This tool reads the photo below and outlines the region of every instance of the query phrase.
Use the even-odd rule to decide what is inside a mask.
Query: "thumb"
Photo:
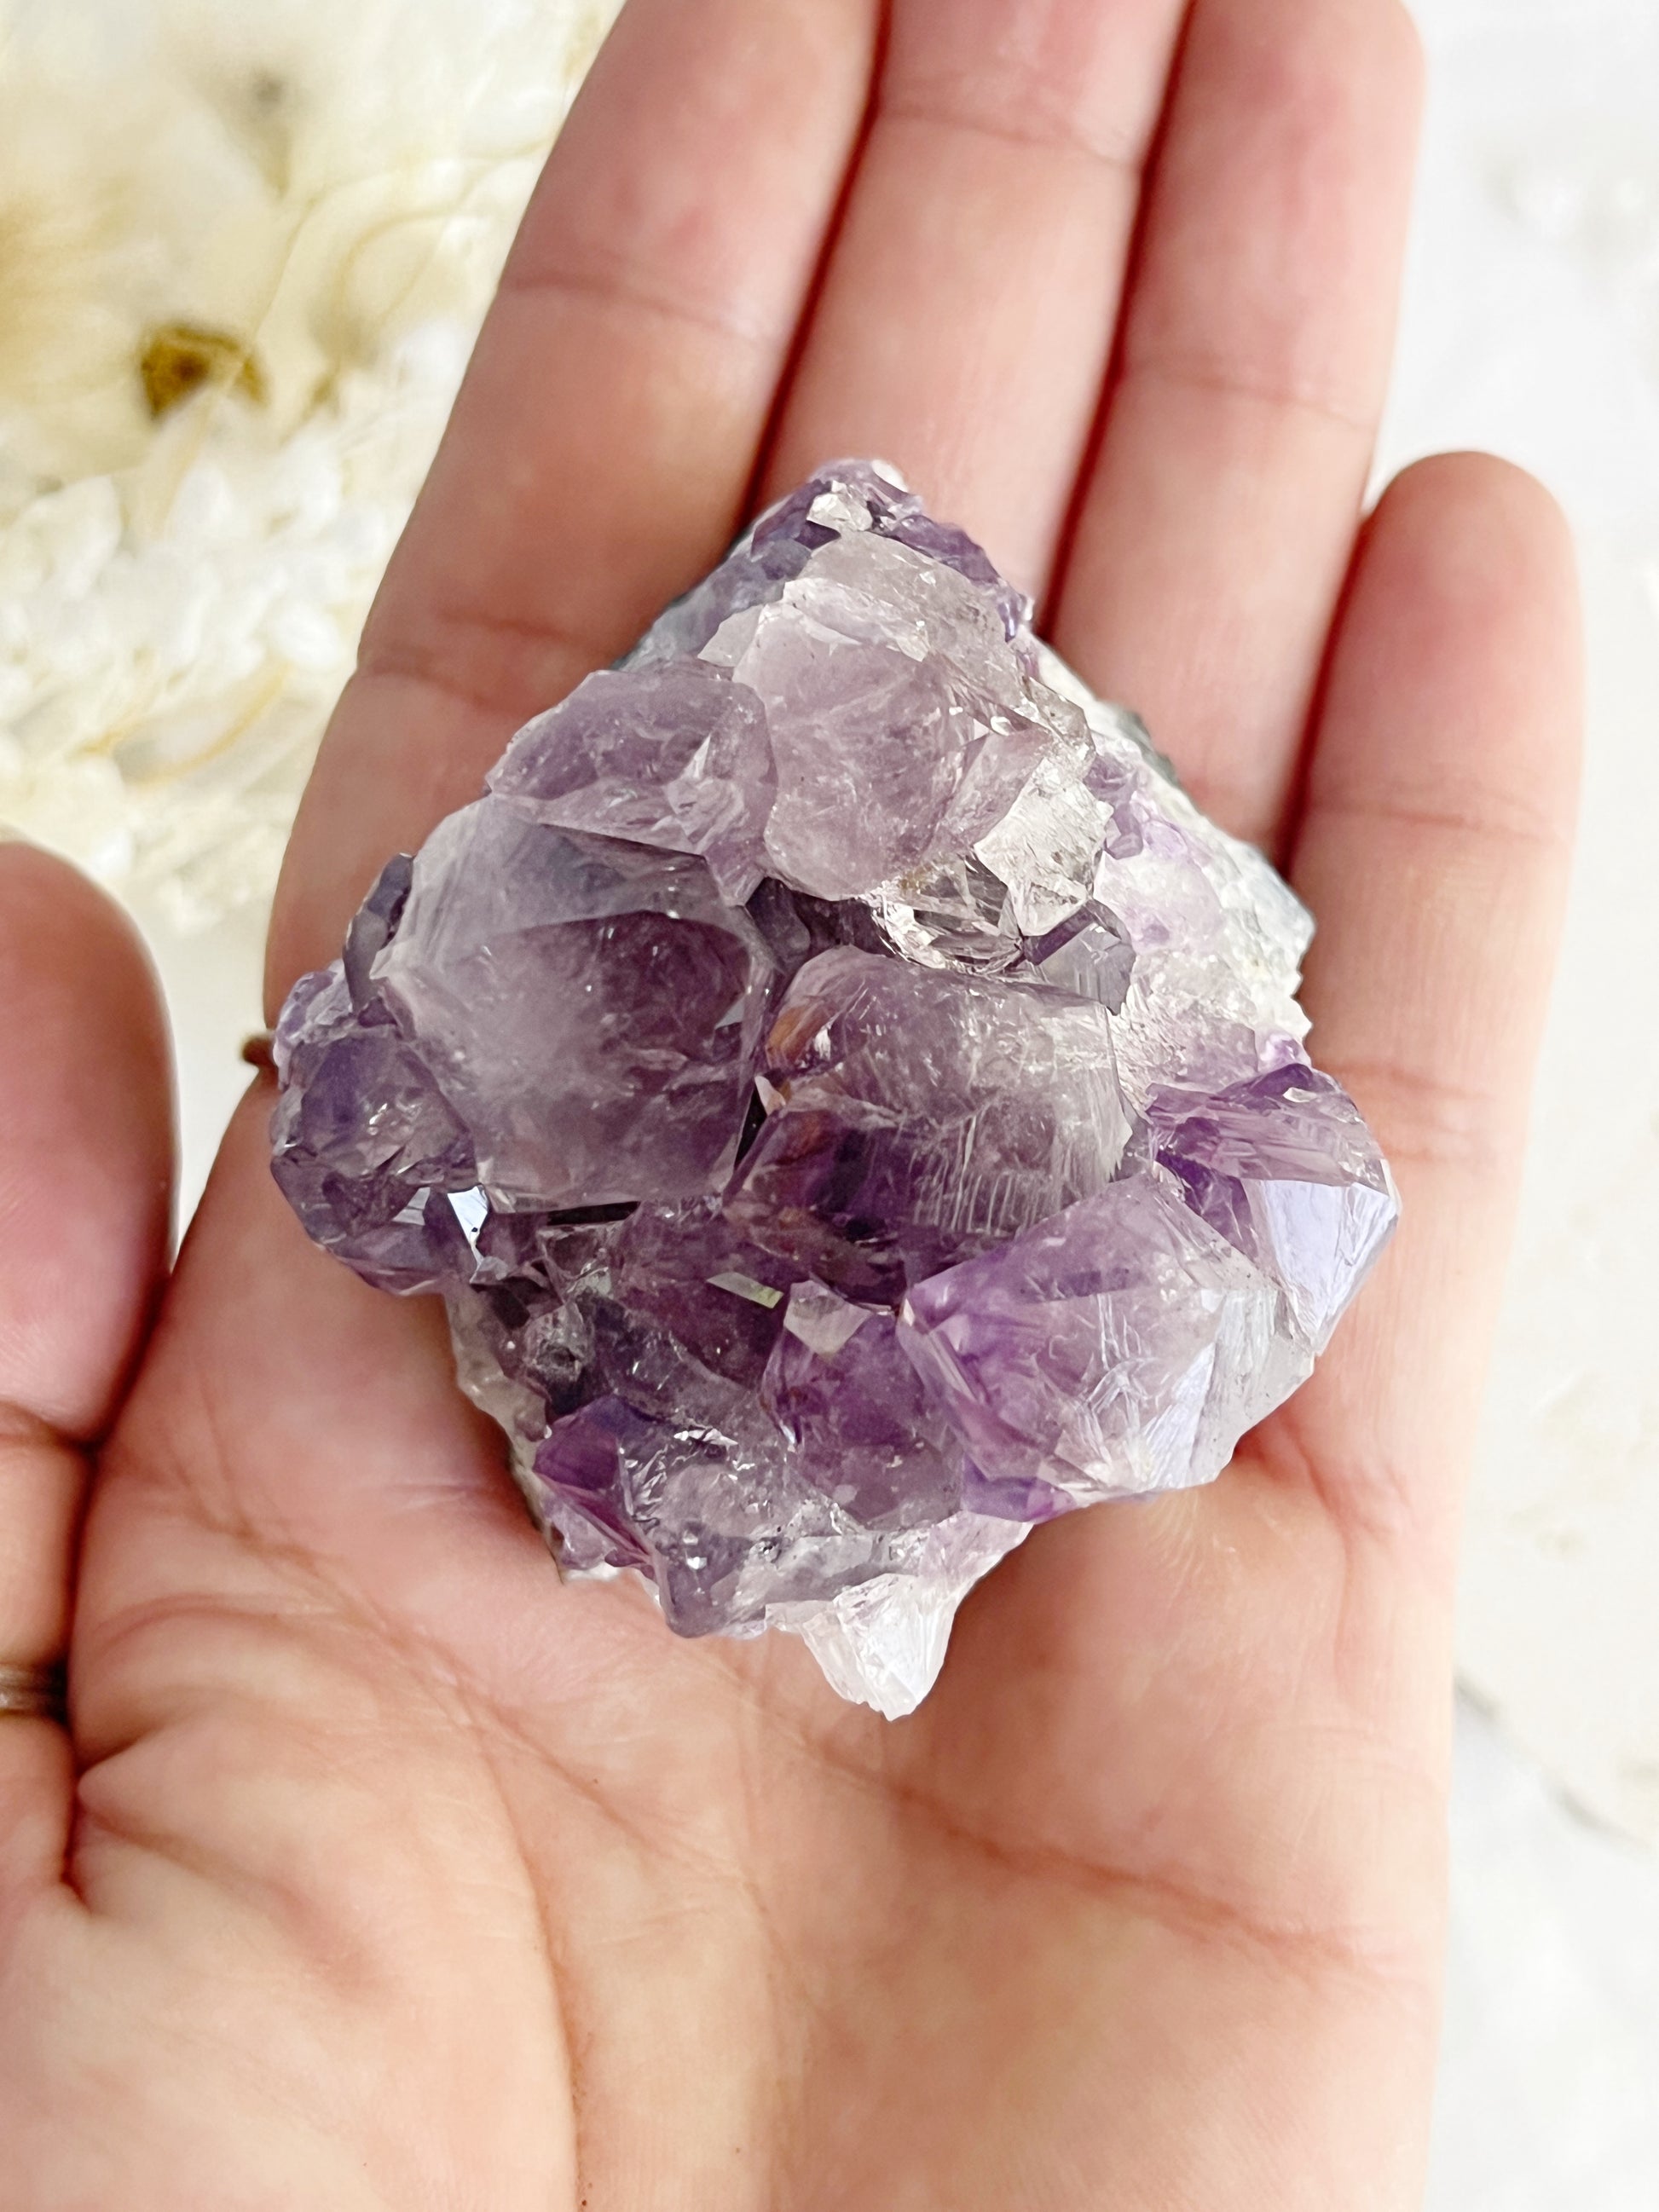
[[[0,842],[0,1674],[16,1686],[28,1671],[64,1660],[88,1453],[110,1423],[137,1355],[167,1255],[172,1184],[171,1081],[166,1025],[155,984],[137,935],[109,900],[67,866],[18,841]],[[57,1877],[62,1865],[74,1768],[70,1741],[52,1717],[0,1709],[0,1923],[28,1888]]]

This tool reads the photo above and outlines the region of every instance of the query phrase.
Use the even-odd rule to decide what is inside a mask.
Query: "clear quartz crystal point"
[[[333,965],[297,983],[277,1026],[274,1173],[309,1236],[380,1288],[445,1296],[462,1387],[503,1428],[520,1486],[568,1574],[642,1580],[680,1635],[798,1633],[837,1692],[898,1717],[927,1694],[962,1598],[1034,1525],[1090,1502],[1204,1483],[1308,1372],[1395,1225],[1396,1194],[1372,1137],[1340,1086],[1308,1064],[1296,989],[1311,921],[1266,861],[1198,812],[1133,714],[1098,701],[1030,630],[1030,604],[881,463],[836,462],[772,507],[628,655],[519,732],[477,799],[381,872]]]

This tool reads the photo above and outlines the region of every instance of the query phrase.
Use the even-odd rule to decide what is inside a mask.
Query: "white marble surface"
[[[1427,2212],[1654,2212],[1659,2192],[1659,1870],[1648,1853],[1583,1821],[1502,1738],[1489,1719],[1467,1701],[1460,1712],[1452,1819],[1451,1924],[1443,2045]]]

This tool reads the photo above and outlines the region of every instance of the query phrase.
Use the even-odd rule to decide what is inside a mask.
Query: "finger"
[[[356,675],[337,708],[303,805],[278,895],[269,968],[274,992],[335,949],[345,918],[389,852],[416,844],[438,817],[471,797],[513,727],[614,654],[718,556],[736,525],[867,96],[876,0],[632,0],[605,46],[552,154],[510,258],[434,466],[369,618]]]
[[[1387,379],[1413,165],[1420,70],[1414,32],[1397,0],[1197,0],[1176,74],[1102,435],[1052,625],[1056,645],[1097,688],[1142,712],[1201,803],[1236,833],[1271,844],[1284,811],[1330,620],[1346,569]]]
[[[106,900],[70,869],[25,845],[0,844],[0,1004],[4,1005],[8,1045],[0,1057],[0,1663],[33,1667],[61,1661],[66,1646],[73,1559],[85,1480],[84,1448],[107,1426],[134,1357],[165,1261],[170,1212],[173,1138],[167,1043],[155,987],[135,935]],[[51,1720],[0,1714],[0,1904],[61,1869],[72,1768],[67,1737]]]
[[[766,474],[769,491],[781,492],[830,453],[877,453],[903,469],[935,512],[965,525],[1026,589],[1042,588],[1098,398],[1138,202],[1139,175],[1158,113],[1182,0],[896,0],[869,135]]]
[[[1523,1152],[1530,1085],[1565,896],[1577,781],[1582,683],[1571,545],[1559,510],[1533,481],[1480,455],[1422,463],[1393,485],[1368,528],[1336,644],[1297,845],[1294,880],[1320,922],[1305,990],[1316,1056],[1350,1088],[1372,1122],[1402,1188],[1403,1219],[1393,1249],[1315,1378],[1262,1438],[1322,1480],[1330,1504],[1349,1518],[1407,1530],[1416,1553],[1450,1572],[1459,1488],[1470,1454]]]

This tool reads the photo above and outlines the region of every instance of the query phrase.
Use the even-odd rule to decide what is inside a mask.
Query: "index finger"
[[[439,817],[470,798],[514,726],[619,651],[719,554],[735,529],[864,111],[879,8],[869,0],[630,0],[588,78],[534,194],[434,467],[370,615],[356,672],[337,708],[302,805],[277,893],[268,961],[268,994],[277,1000],[299,970],[331,957],[351,909],[389,852],[413,848]]]

